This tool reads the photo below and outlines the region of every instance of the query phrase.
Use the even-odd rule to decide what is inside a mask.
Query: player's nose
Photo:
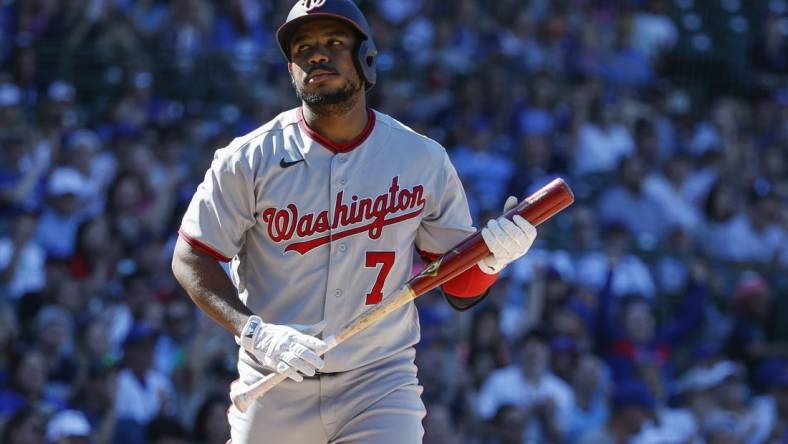
[[[323,46],[319,44],[309,55],[308,62],[313,65],[316,64],[322,64],[329,61],[328,50]]]

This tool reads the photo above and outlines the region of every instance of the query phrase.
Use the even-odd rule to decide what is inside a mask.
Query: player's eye
[[[340,46],[344,44],[342,41],[338,40],[334,39],[336,40],[332,40],[328,43],[332,46]]]
[[[302,53],[310,49],[311,47],[311,45],[305,44],[301,44],[296,47],[296,53]]]

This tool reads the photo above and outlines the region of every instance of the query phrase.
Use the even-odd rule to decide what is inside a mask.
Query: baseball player
[[[173,260],[173,273],[197,305],[236,337],[239,344],[238,383],[249,385],[274,371],[290,377],[254,403],[244,414],[233,407],[228,413],[233,443],[420,443],[423,435],[421,421],[425,414],[414,358],[420,330],[415,305],[411,302],[321,357],[325,343],[319,338],[334,333],[409,279],[414,248],[426,259],[437,257],[474,232],[463,188],[445,151],[439,144],[415,132],[389,116],[366,107],[365,93],[376,83],[375,59],[377,52],[365,17],[351,0],[300,0],[276,34],[301,106],[283,113],[264,125],[217,151],[183,218]],[[465,309],[480,301],[504,266],[527,252],[536,236],[536,229],[519,215],[514,221],[491,219],[482,234],[492,254],[442,287],[449,301],[456,309]],[[217,261],[230,262],[230,278]],[[517,203],[510,197],[507,208]]]

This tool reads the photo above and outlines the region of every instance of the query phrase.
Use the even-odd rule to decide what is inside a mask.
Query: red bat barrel
[[[410,280],[408,284],[417,297],[441,285],[467,270],[473,266],[490,253],[479,230],[440,258],[433,262],[421,273]],[[554,180],[534,193],[507,212],[503,216],[511,220],[515,214],[519,214],[535,226],[539,225],[573,203],[574,196],[570,188],[561,178]]]

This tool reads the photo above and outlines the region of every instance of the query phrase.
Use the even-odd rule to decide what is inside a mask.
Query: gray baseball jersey
[[[299,107],[281,114],[262,127],[231,142],[228,147],[218,150],[184,217],[180,232],[183,239],[225,261],[231,261],[231,277],[244,304],[266,322],[281,324],[311,324],[327,319],[324,337],[337,331],[344,325],[403,284],[411,275],[414,246],[425,253],[443,253],[474,231],[463,189],[443,147],[384,114],[369,110],[369,124],[357,141],[347,146],[337,146],[307,127]],[[416,307],[411,303],[326,354],[324,372],[339,372],[361,367],[410,347],[420,339]]]

